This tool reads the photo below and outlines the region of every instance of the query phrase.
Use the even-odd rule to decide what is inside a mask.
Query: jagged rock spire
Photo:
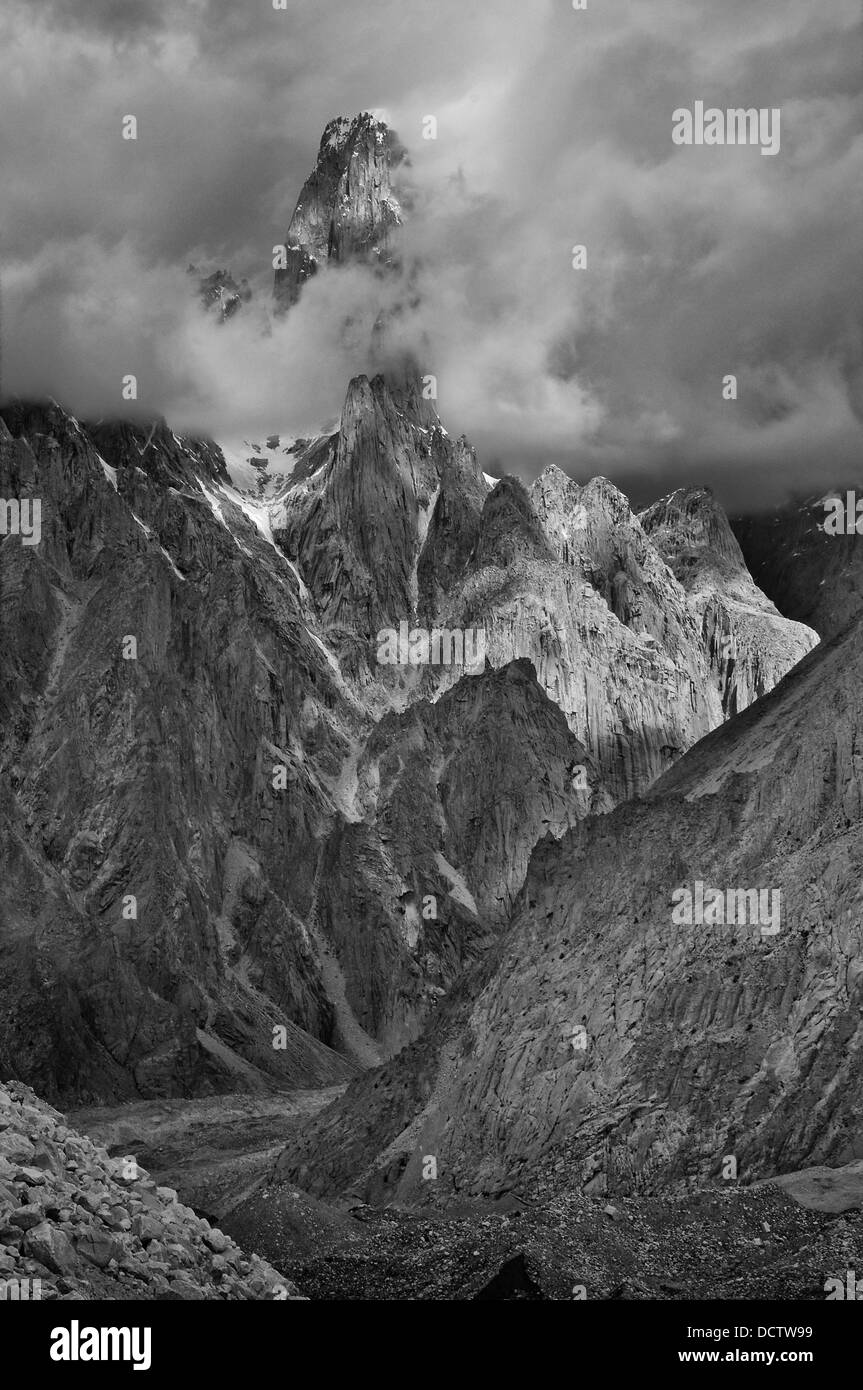
[[[344,262],[355,258],[389,261],[391,230],[402,223],[402,209],[391,179],[395,169],[406,160],[406,152],[391,129],[366,111],[352,118],[339,117],[329,122],[324,130],[314,170],[303,186],[285,238],[287,265],[275,273],[274,295],[278,308],[287,309],[297,300],[303,284],[326,262]]]

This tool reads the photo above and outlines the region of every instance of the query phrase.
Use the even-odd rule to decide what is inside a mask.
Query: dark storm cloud
[[[138,40],[144,35],[163,29],[178,12],[178,6],[166,0],[43,0],[39,8],[43,19],[52,30],[59,26],[69,30],[88,31],[102,37],[121,43],[127,40]]]
[[[863,107],[859,90],[860,34],[857,0],[599,3],[577,13],[566,0],[496,3],[293,0],[288,11],[230,0],[121,4],[100,0],[54,0],[51,5],[6,4],[0,30],[9,78],[0,88],[4,157],[0,224],[4,261],[6,388],[58,395],[81,413],[118,410],[118,365],[138,374],[146,407],[216,434],[305,431],[337,415],[349,374],[371,368],[366,335],[345,341],[344,318],[371,323],[380,307],[381,284],[360,271],[321,277],[289,322],[268,333],[265,312],[273,245],[281,239],[328,118],[383,107],[411,151],[417,210],[404,235],[406,257],[418,263],[419,308],[399,314],[394,332],[408,346],[422,345],[448,427],[471,435],[486,463],[528,474],[553,460],[580,477],[601,470],[637,491],[707,478],[721,489],[797,483],[856,462],[860,448]],[[718,106],[781,107],[781,152],[771,159],[750,148],[682,148],[671,145],[671,111],[700,99]],[[184,272],[188,262],[228,265],[260,288],[257,307],[221,330],[198,317]],[[421,118],[432,112],[439,120],[438,141],[421,140]],[[120,139],[121,117],[138,117],[138,142]],[[722,401],[721,380],[738,375],[739,401]],[[588,247],[588,270],[572,270],[571,248]]]

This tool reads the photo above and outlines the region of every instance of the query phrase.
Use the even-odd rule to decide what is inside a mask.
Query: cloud
[[[304,433],[337,417],[349,375],[375,368],[370,325],[385,311],[392,345],[413,348],[438,378],[440,411],[450,430],[469,434],[485,462],[529,476],[553,460],[580,478],[600,470],[643,497],[683,481],[710,481],[729,502],[853,471],[863,442],[859,190],[863,177],[863,103],[854,71],[860,36],[857,0],[785,0],[781,8],[762,0],[658,0],[574,10],[562,0],[466,7],[461,0],[292,3],[288,12],[213,0],[125,5],[60,0],[39,9],[12,1],[0,30],[13,76],[0,91],[0,115],[6,144],[1,219],[5,390],[55,394],[81,414],[117,412],[119,364],[139,377],[141,406],[214,434]],[[273,256],[331,115],[385,108],[411,154],[416,207],[402,241],[412,285],[385,283],[358,268],[317,276],[285,322],[267,323]],[[783,147],[774,160],[750,148],[686,148],[671,145],[671,113],[699,99],[716,106],[780,106]],[[252,305],[223,327],[199,315],[184,271],[189,261],[247,276],[258,292]],[[122,141],[119,127],[126,112],[139,117],[139,141]],[[722,400],[722,380],[737,375],[738,400]],[[421,139],[426,114],[438,119],[438,140]],[[587,246],[587,269],[571,266],[575,244]]]
[[[6,301],[13,304],[16,352],[6,368],[8,394],[27,396],[51,393],[81,417],[164,414],[176,430],[226,437],[267,434],[310,435],[337,422],[346,385],[357,366],[372,367],[372,328],[383,303],[400,292],[363,268],[350,266],[312,280],[292,313],[273,321],[267,301],[254,301],[224,324],[203,311],[194,292],[197,281],[173,264],[146,265],[129,241],[107,252],[97,241],[86,237],[65,245],[54,244],[32,262],[13,264],[6,275]],[[136,378],[137,398],[133,405],[122,398],[125,376]],[[67,273],[70,255],[76,267],[73,277]]]

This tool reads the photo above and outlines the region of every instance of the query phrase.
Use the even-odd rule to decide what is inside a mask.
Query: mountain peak
[[[392,181],[392,172],[406,160],[406,151],[388,125],[367,111],[353,117],[339,116],[330,121],[324,129],[314,170],[303,186],[284,240],[286,265],[275,272],[274,295],[278,307],[284,310],[296,302],[304,283],[325,264],[361,260],[387,264],[391,261],[390,233],[402,223],[402,208]]]
[[[708,487],[680,487],[639,513],[639,521],[679,578],[682,557],[686,557],[686,566],[691,566],[693,557],[711,555],[719,565],[742,571],[745,567],[742,554],[723,510]]]
[[[319,150],[318,161],[330,155],[340,155],[364,133],[371,132],[378,142],[382,142],[392,135],[389,126],[370,112],[364,111],[352,117],[343,115],[334,118],[327,123],[322,134]]]

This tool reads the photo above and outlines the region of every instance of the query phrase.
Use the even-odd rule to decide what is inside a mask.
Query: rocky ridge
[[[61,1115],[36,1097],[28,1087],[14,1081],[0,1085],[0,1276],[4,1297],[75,1301],[100,1299],[137,1300],[243,1300],[303,1298],[294,1284],[257,1255],[246,1256],[231,1239],[178,1200],[176,1191],[157,1185],[133,1157],[113,1158],[102,1148],[69,1127]]]

